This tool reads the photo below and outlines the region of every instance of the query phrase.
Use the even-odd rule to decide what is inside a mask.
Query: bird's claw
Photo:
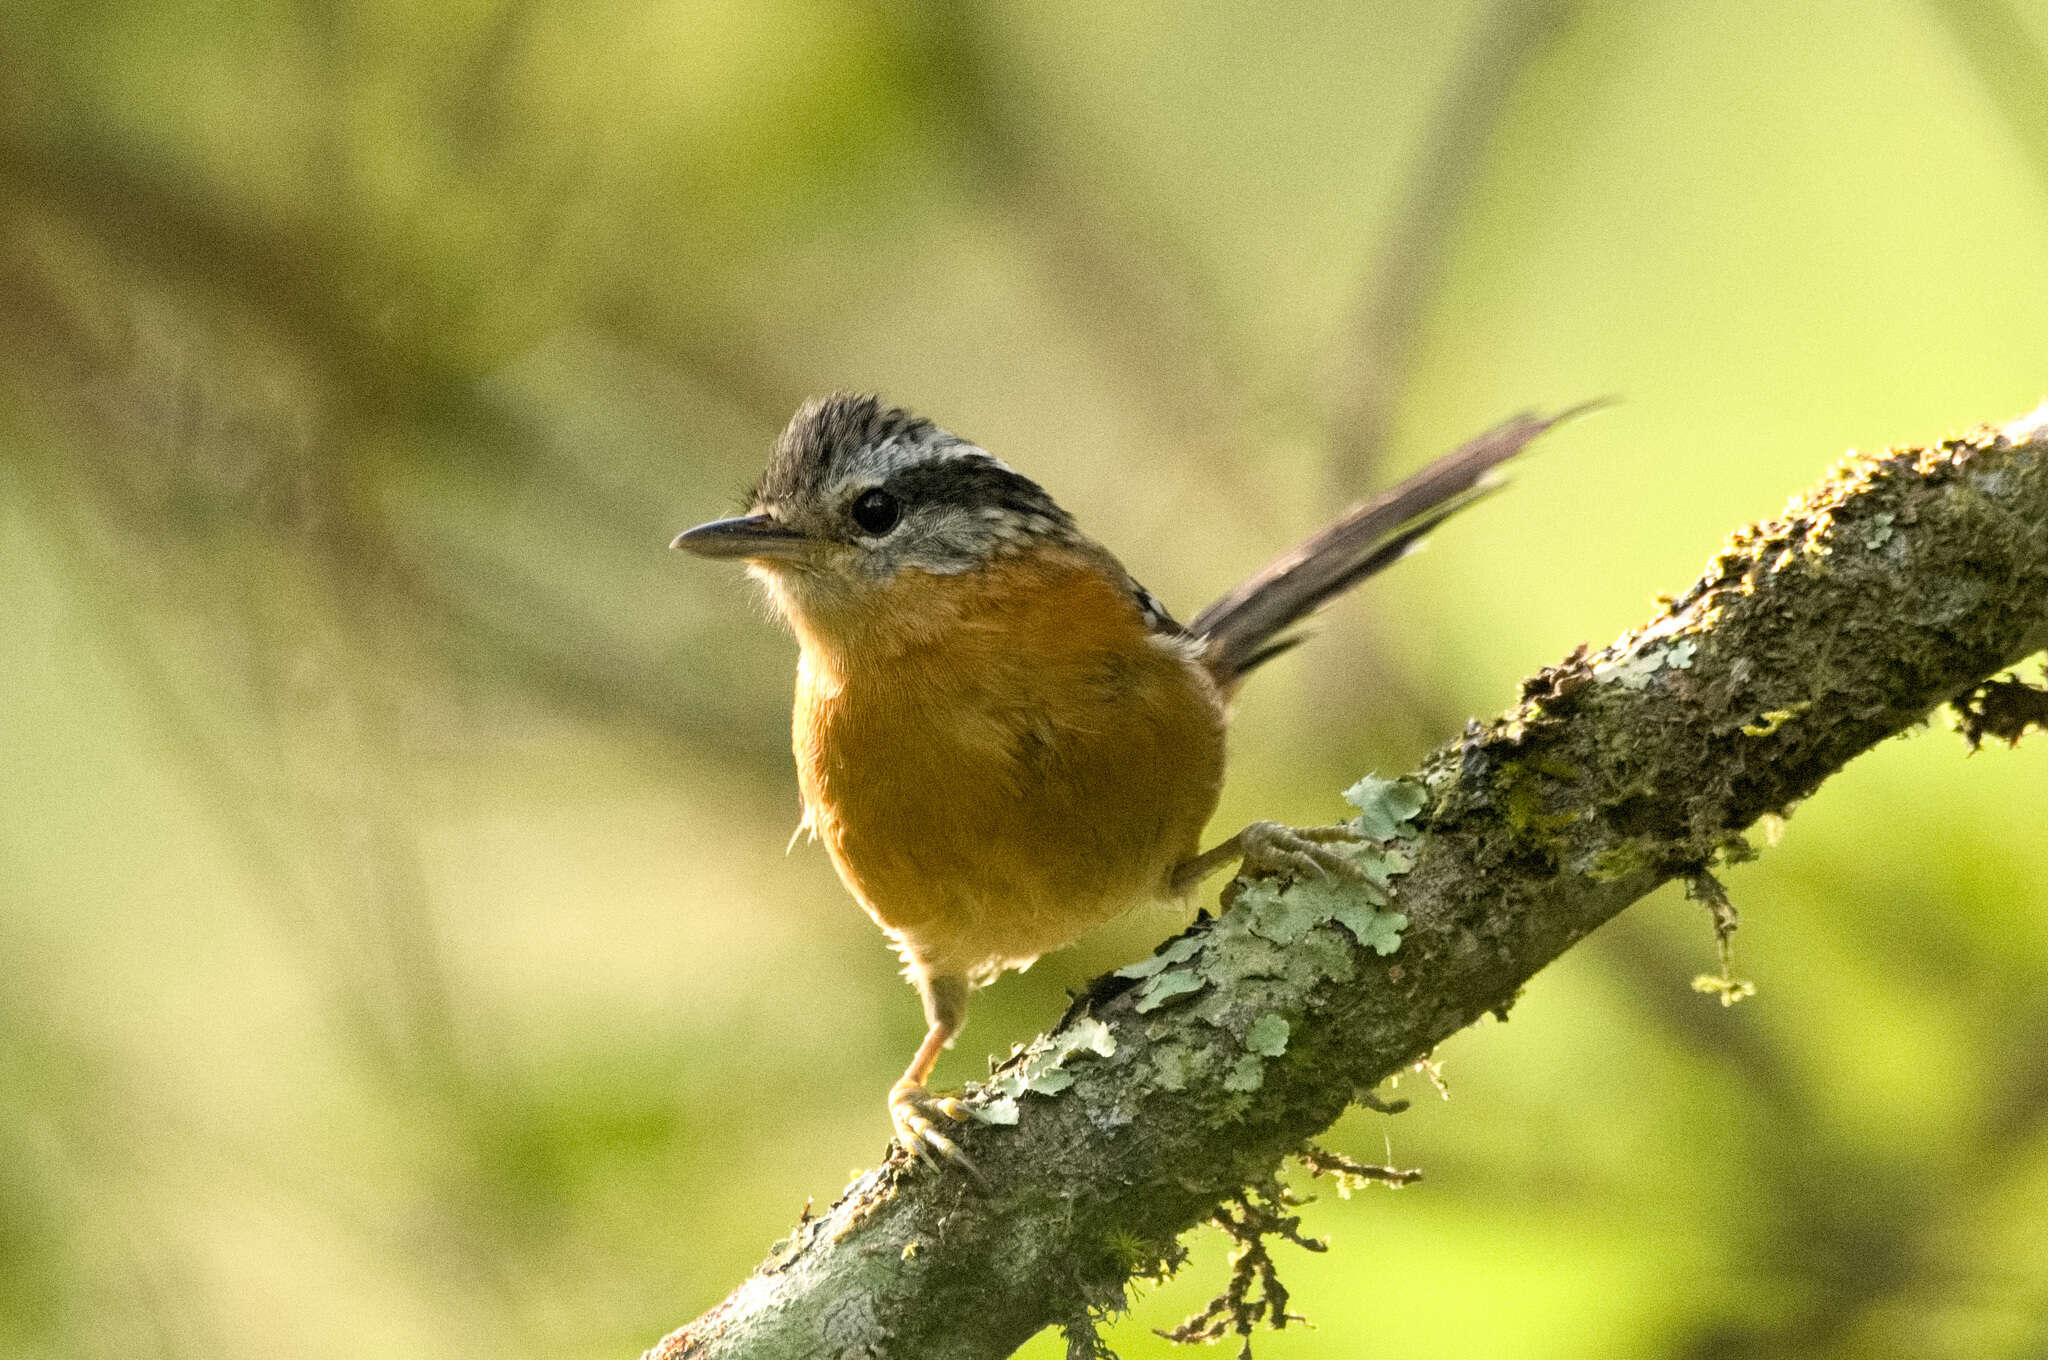
[[[1362,868],[1333,846],[1358,843],[1362,836],[1348,824],[1303,828],[1294,828],[1266,820],[1248,824],[1240,834],[1241,871],[1304,879],[1361,878]]]
[[[934,1095],[921,1085],[900,1081],[889,1093],[889,1113],[898,1141],[926,1164],[938,1169],[949,1163],[958,1167],[979,1184],[981,1180],[979,1171],[954,1141],[939,1126],[940,1119],[958,1123],[968,1117],[967,1107],[956,1097]]]

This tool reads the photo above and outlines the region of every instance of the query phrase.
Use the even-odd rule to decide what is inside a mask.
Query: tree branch
[[[1405,789],[1418,811],[1408,827],[1401,798],[1360,799],[1378,812],[1383,846],[1367,856],[1388,889],[1237,883],[1228,909],[1079,1002],[1058,1030],[1008,1066],[974,1101],[1011,1127],[967,1126],[961,1139],[988,1186],[894,1159],[856,1181],[829,1213],[806,1222],[727,1300],[649,1351],[650,1360],[828,1357],[970,1360],[1007,1355],[1038,1331],[1120,1304],[1127,1281],[1171,1267],[1176,1237],[1278,1164],[1373,1086],[1489,1011],[1504,1011],[1534,972],[1658,884],[1749,853],[1740,833],[1763,815],[1788,811],[1852,758],[2048,643],[2048,406],[2011,426],[1927,449],[1851,458],[1776,521],[1742,530],[1695,585],[1644,626],[1597,654],[1581,650],[1526,682],[1521,704],[1436,753]]]

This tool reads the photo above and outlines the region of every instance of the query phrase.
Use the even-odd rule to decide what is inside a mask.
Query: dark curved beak
[[[779,523],[765,513],[718,520],[689,529],[672,540],[670,547],[708,558],[788,559],[800,556],[808,543],[806,535]]]

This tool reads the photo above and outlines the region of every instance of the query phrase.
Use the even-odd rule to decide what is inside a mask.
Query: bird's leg
[[[1191,891],[1203,880],[1227,864],[1240,863],[1244,871],[1304,879],[1361,876],[1361,870],[1350,859],[1330,847],[1334,844],[1358,841],[1359,833],[1348,824],[1299,829],[1268,821],[1254,821],[1222,843],[1177,865],[1170,876],[1170,888],[1176,898]]]
[[[907,1069],[889,1092],[889,1113],[898,1140],[928,1163],[943,1157],[973,1174],[974,1167],[953,1141],[936,1125],[939,1118],[958,1122],[966,1116],[966,1108],[956,1097],[935,1097],[924,1087],[943,1049],[947,1047],[964,1022],[969,986],[965,978],[928,976],[913,963],[910,976],[923,1001],[929,1031]]]

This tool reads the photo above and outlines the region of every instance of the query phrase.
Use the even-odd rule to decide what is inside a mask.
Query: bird
[[[741,513],[678,534],[670,546],[707,558],[743,560],[799,643],[791,733],[804,814],[797,830],[821,840],[842,883],[893,943],[922,1003],[927,1033],[887,1101],[896,1138],[921,1159],[975,1169],[946,1128],[967,1115],[963,1101],[927,1089],[935,1063],[963,1026],[971,993],[1140,902],[1185,900],[1205,877],[1235,861],[1243,873],[1322,878],[1356,872],[1341,851],[1349,827],[1292,828],[1257,820],[1205,852],[1199,840],[1221,797],[1231,700],[1249,673],[1302,640],[1295,628],[1310,612],[1410,552],[1433,527],[1501,484],[1500,466],[1564,416],[1517,415],[1352,510],[1181,624],[1040,485],[973,442],[870,393],[839,392],[803,403],[780,436]]]

